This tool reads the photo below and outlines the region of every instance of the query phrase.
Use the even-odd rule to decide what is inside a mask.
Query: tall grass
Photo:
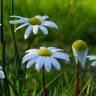
[[[14,44],[14,51],[15,55],[16,65],[15,66],[17,67],[14,68],[16,72],[15,82],[17,79],[18,81],[19,86],[18,84],[19,94],[19,96],[22,96],[22,91],[20,90],[22,90],[21,86],[20,82],[21,84],[19,77],[20,79],[20,74],[19,76],[21,69],[21,65],[20,67],[21,63],[19,57],[19,55],[17,47],[16,38],[14,32],[14,25],[11,25],[12,36]],[[12,1],[11,5],[12,3],[11,14],[12,12],[11,16],[15,15],[14,14],[14,0],[12,0]],[[14,20],[13,17],[12,20]]]
[[[1,51],[2,58],[2,64],[3,70],[5,74],[6,77],[5,78],[3,82],[3,86],[4,84],[3,89],[5,91],[3,91],[6,96],[10,96],[10,89],[9,88],[7,76],[5,68],[6,68],[6,51],[5,53],[6,47],[6,43],[4,37],[4,28],[3,30],[4,26],[4,18],[3,20],[4,14],[4,0],[1,0],[1,35],[0,33],[1,37],[1,42],[2,52]],[[2,94],[3,94],[3,93],[2,92]]]

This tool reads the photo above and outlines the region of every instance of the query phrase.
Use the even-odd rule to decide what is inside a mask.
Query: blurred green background
[[[32,16],[39,15],[47,15],[51,18],[49,19],[52,20],[58,25],[59,29],[60,30],[56,30],[48,28],[49,32],[50,33],[46,36],[45,37],[43,33],[34,36],[31,31],[31,33],[30,37],[28,40],[24,40],[23,34],[25,29],[21,29],[15,33],[17,42],[18,42],[18,49],[23,51],[27,50],[24,48],[27,47],[28,42],[31,40],[32,43],[31,48],[33,47],[44,46],[55,46],[63,48],[68,51],[71,50],[71,45],[74,41],[78,39],[82,39],[86,41],[87,42],[89,46],[94,46],[96,43],[96,38],[95,34],[96,28],[96,1],[94,0],[14,0],[14,14],[17,15],[31,18]],[[4,22],[5,26],[4,31],[5,29],[5,35],[6,41],[10,46],[7,47],[12,47],[12,46],[10,42],[12,42],[12,38],[10,30],[9,17],[11,14],[11,0],[6,0],[8,1],[4,1]],[[12,51],[13,50],[9,48],[8,51]],[[23,47],[22,45],[23,42]]]
[[[56,30],[48,28],[49,32],[49,33],[46,37],[45,35],[41,33],[37,35],[33,35],[31,31],[30,37],[26,40],[24,40],[24,28],[21,29],[15,33],[18,47],[19,50],[22,50],[21,53],[26,50],[29,41],[32,42],[31,47],[31,48],[41,46],[54,46],[63,48],[67,51],[71,50],[71,45],[75,40],[80,39],[81,39],[87,42],[89,46],[90,47],[95,48],[93,47],[96,43],[96,38],[95,34],[96,28],[96,1],[94,0],[14,0],[14,15],[18,15],[24,17],[28,17],[30,18],[36,15],[47,15],[51,18],[49,19],[52,20],[58,25],[59,29],[60,30]],[[11,51],[12,54],[12,34],[11,33],[9,21],[11,13],[11,7],[12,9],[11,2],[12,4],[11,0],[6,0],[8,1],[4,1],[4,22],[5,38],[8,45],[11,45],[6,47],[8,47],[8,51],[9,53]]]
[[[36,35],[37,39],[36,37],[34,41],[34,37],[31,33],[30,38],[31,40],[32,38],[32,46],[34,42],[36,46],[36,47],[40,45],[48,44],[50,47],[50,45],[62,47],[68,47],[65,45],[71,46],[71,45],[74,41],[78,39],[82,39],[86,41],[89,45],[94,45],[96,44],[95,42],[96,38],[95,34],[96,28],[96,1],[94,0],[14,0],[14,14],[17,15],[25,17],[27,17],[31,18],[32,16],[39,15],[47,15],[51,18],[49,19],[55,21],[58,26],[59,26],[59,30],[50,29],[49,27],[49,32],[48,36],[44,36],[43,34],[39,36]],[[4,2],[5,6],[4,5],[5,9],[4,13],[5,21],[4,19],[5,26],[5,30],[6,40],[8,41],[12,41],[12,38],[10,30],[10,24],[8,23],[9,17],[11,14],[11,0],[9,0]],[[26,45],[27,40],[24,40],[23,38],[24,30],[26,29],[20,29],[18,33],[17,31],[15,34],[18,41],[16,42],[20,41],[18,45],[24,43],[23,45]]]
[[[35,35],[31,32],[30,37],[26,40],[24,40],[24,32],[25,28],[23,28],[19,30],[16,32],[15,33],[17,45],[20,57],[24,56],[25,52],[28,48],[28,43],[31,42],[30,48],[33,48],[41,46],[54,46],[62,48],[68,53],[69,53],[71,57],[73,56],[72,53],[71,46],[74,41],[78,39],[82,39],[83,40],[88,44],[89,48],[89,53],[95,54],[96,52],[95,48],[96,42],[96,38],[95,34],[96,30],[96,1],[94,0],[14,0],[14,15],[23,16],[21,17],[26,17],[30,18],[36,15],[47,15],[51,18],[48,20],[53,20],[57,24],[59,28],[58,30],[49,28],[48,27],[49,33],[46,37],[43,33],[39,32],[39,34]],[[4,33],[6,44],[6,54],[7,64],[13,64],[14,62],[14,57],[13,59],[14,53],[13,41],[12,38],[11,27],[8,21],[10,20],[11,10],[12,9],[11,0],[7,0],[5,1],[4,2]],[[73,83],[75,76],[71,75],[74,74],[75,70],[72,69],[74,69],[74,65],[71,65],[66,63],[64,66],[64,73],[61,78],[58,84],[59,85],[55,85],[57,88],[61,86],[66,85],[63,90],[67,90],[64,96],[75,96],[73,95],[68,95],[67,92],[69,92],[70,88],[68,86],[69,82],[70,82],[74,85]],[[46,74],[51,78],[47,78],[49,82],[54,75],[54,74],[58,74],[56,72],[54,73],[55,70],[54,69],[51,73],[51,77],[50,74]],[[39,73],[35,74],[37,72],[33,72],[33,75],[31,73],[29,77],[32,75],[33,77],[39,78],[38,81],[40,80],[39,76],[40,74]],[[54,92],[54,94],[58,94],[56,92],[59,92],[61,94],[58,89],[54,88],[55,91]],[[28,82],[27,87],[31,85]],[[73,87],[72,91],[76,90]],[[62,96],[60,95],[53,95],[56,96]],[[19,25],[15,25],[16,28]],[[50,92],[51,95],[52,91],[52,89]],[[84,94],[80,96],[85,96]],[[33,82],[35,81],[32,78]],[[72,83],[70,80],[73,80]],[[38,88],[38,82],[37,85],[36,85]],[[88,78],[88,82],[90,81]],[[73,62],[74,61],[70,62],[73,63]],[[64,83],[65,81],[66,83],[66,84]],[[55,84],[51,85],[54,86],[54,85]],[[66,89],[69,88],[68,90]],[[28,95],[23,95],[26,96]],[[90,95],[85,95],[88,96]],[[63,76],[63,80],[62,78]]]

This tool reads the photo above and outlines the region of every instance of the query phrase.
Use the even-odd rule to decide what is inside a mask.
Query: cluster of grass
[[[41,46],[54,46],[59,47],[66,50],[70,55],[71,60],[71,64],[66,62],[64,64],[61,60],[61,64],[62,68],[61,71],[56,71],[54,68],[51,72],[47,73],[46,71],[46,87],[48,91],[48,96],[75,96],[76,92],[75,84],[76,80],[75,79],[76,75],[75,64],[73,60],[73,56],[71,50],[71,45],[74,41],[78,39],[82,39],[86,41],[88,43],[90,50],[94,48],[92,47],[96,44],[95,42],[96,38],[94,34],[96,30],[96,6],[95,0],[14,0],[14,14],[17,15],[25,17],[31,17],[39,14],[40,15],[47,15],[59,26],[59,30],[57,30],[49,29],[49,34],[46,36],[40,32],[38,35],[33,35],[31,31],[30,37],[26,40],[25,41],[23,36],[25,28],[19,30],[15,33],[18,50],[20,58],[21,61],[23,56],[26,49],[28,49],[28,43],[31,42],[30,48],[33,48]],[[12,1],[10,0],[4,1],[4,38],[6,42],[6,71],[7,73],[10,91],[11,96],[18,96],[19,92],[17,90],[21,89],[21,94],[19,94],[21,96],[40,96],[40,93],[42,93],[42,89],[41,74],[36,71],[34,67],[27,69],[22,64],[22,70],[19,70],[19,77],[15,77],[17,73],[16,70],[16,64],[14,54],[14,44],[11,31],[11,27],[8,21],[9,21],[11,13],[12,7]],[[92,71],[96,70],[90,67],[90,62],[87,62],[87,66],[83,71],[82,67],[80,71],[81,73],[81,78],[80,91],[80,95],[78,96],[96,96],[95,92],[96,88],[95,83],[95,73]],[[0,96],[2,96],[4,89],[2,85],[3,81],[0,81]],[[1,55],[0,56],[0,63],[2,66],[1,61],[2,59]],[[1,52],[2,48],[0,48],[0,54],[2,53]],[[26,74],[26,80],[24,76],[24,75]]]

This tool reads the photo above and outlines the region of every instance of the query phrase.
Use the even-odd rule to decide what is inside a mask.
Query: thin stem
[[[76,74],[77,72],[76,77],[76,96],[79,96],[79,89],[80,77],[79,79],[80,72],[79,74],[80,70],[80,65],[78,60],[77,63],[77,70]]]
[[[28,44],[28,48],[26,49],[30,49],[31,45],[31,40],[29,40]]]
[[[19,83],[19,95],[22,96],[22,85],[20,84],[22,84],[20,79],[21,77],[20,78],[21,72],[21,65],[20,61],[19,54],[16,42],[16,40],[14,32],[14,25],[11,25],[12,36],[14,44],[15,56],[15,57],[17,68],[16,67],[17,74],[19,81],[18,79]],[[14,13],[14,0],[12,0],[12,8],[11,12],[12,12],[11,14],[13,17]],[[10,20],[15,20],[13,18]]]
[[[0,94],[2,94],[2,96],[4,96],[3,88],[2,83],[1,81],[0,83]]]
[[[1,28],[1,44],[2,46],[4,42],[4,38],[3,27],[3,0],[1,0],[1,25],[2,23]]]
[[[14,33],[14,25],[11,25],[12,37],[13,37],[14,45],[15,54],[16,62],[17,63],[19,68],[21,67],[18,65],[20,65],[19,62],[20,62],[19,55],[17,47],[16,41]],[[14,0],[12,0],[12,15],[14,15]],[[13,18],[12,19],[13,21]]]
[[[47,96],[46,92],[45,83],[45,76],[44,71],[44,67],[43,65],[42,72],[42,78],[43,90],[43,96]]]
[[[3,69],[5,76],[4,83],[3,81],[4,89],[4,93],[6,96],[10,96],[10,92],[9,85],[7,81],[7,75],[5,71],[5,58],[6,60],[5,55],[6,57],[5,48],[6,48],[4,38],[4,30],[3,29],[4,25],[3,21],[4,23],[3,19],[4,21],[3,17],[4,13],[4,5],[3,7],[4,3],[4,0],[1,0],[1,38],[2,52],[2,63]]]

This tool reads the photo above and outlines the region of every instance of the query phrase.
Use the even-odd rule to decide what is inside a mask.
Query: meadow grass
[[[29,47],[31,48],[35,48],[41,46],[54,46],[59,47],[63,49],[68,53],[70,54],[70,56],[71,62],[69,63],[60,61],[61,63],[62,68],[59,72],[54,69],[50,72],[45,72],[46,87],[48,91],[48,96],[75,96],[76,94],[76,88],[75,84],[76,80],[76,69],[75,62],[74,58],[72,54],[71,46],[74,41],[78,39],[82,39],[86,41],[88,43],[89,47],[89,53],[93,52],[95,55],[95,47],[96,41],[95,43],[96,38],[94,34],[96,30],[96,12],[95,14],[96,8],[96,4],[95,0],[14,0],[14,5],[12,8],[12,1],[10,0],[4,1],[3,21],[4,22],[3,26],[4,30],[4,36],[3,36],[6,43],[6,48],[5,52],[6,52],[5,60],[5,68],[7,77],[7,81],[9,85],[9,91],[3,87],[3,80],[0,81],[0,96],[39,96],[42,92],[42,85],[41,76],[42,76],[41,72],[37,72],[33,66],[31,68],[27,69],[26,69],[24,65],[21,65],[21,61],[23,56],[24,56],[25,52]],[[40,32],[36,35],[33,35],[33,33],[31,33],[29,38],[25,41],[23,36],[25,28],[19,29],[16,33],[12,33],[14,29],[14,28],[18,26],[16,25],[12,27],[9,23],[10,16],[14,14],[25,17],[31,17],[39,14],[42,15],[46,15],[50,16],[50,20],[54,20],[59,27],[59,30],[54,30],[49,28],[49,34],[46,36]],[[91,62],[87,62],[86,65],[87,67],[84,69],[81,68],[80,73],[81,73],[80,78],[81,78],[80,85],[80,92],[79,96],[94,96],[96,95],[95,90],[96,90],[95,77],[94,68],[90,66]],[[0,64],[2,65],[3,61],[1,60],[4,55],[0,55]],[[2,45],[1,43],[0,52],[0,53],[4,53],[2,51]],[[18,66],[22,68],[17,68],[17,64],[19,64],[22,66]],[[18,53],[20,59],[18,63]],[[6,90],[7,90],[7,95],[4,95]],[[14,6],[14,12],[12,12],[13,8]],[[31,42],[31,43],[30,47],[28,44]],[[0,39],[2,39],[2,36],[0,36]],[[1,21],[2,23],[2,19],[1,17]],[[13,44],[16,43],[15,45]]]

